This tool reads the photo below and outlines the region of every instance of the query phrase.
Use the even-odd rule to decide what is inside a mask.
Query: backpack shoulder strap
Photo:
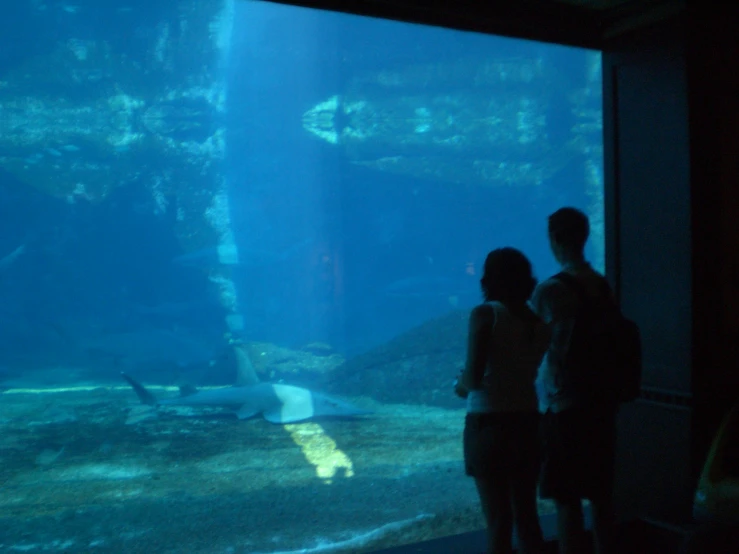
[[[610,284],[608,280],[605,276],[600,277],[601,283],[601,292],[603,296],[607,297],[611,297],[612,295],[612,289]]]
[[[581,301],[586,304],[590,304],[593,299],[588,294],[584,286],[577,278],[570,274],[564,271],[552,276],[574,290]],[[600,281],[600,295],[604,298],[610,298],[611,294],[611,289],[610,285],[605,277],[599,277]]]

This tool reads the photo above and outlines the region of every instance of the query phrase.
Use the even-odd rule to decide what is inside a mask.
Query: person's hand
[[[454,391],[455,393],[458,397],[466,399],[468,395],[469,392],[467,388],[462,385],[459,380],[459,378],[457,378],[454,382]]]

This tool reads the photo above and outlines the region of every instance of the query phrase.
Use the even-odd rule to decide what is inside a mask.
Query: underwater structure
[[[589,53],[583,70],[585,86],[574,90],[550,64],[540,58],[476,59],[415,65],[359,74],[349,81],[344,91],[316,104],[303,114],[303,128],[314,136],[341,149],[351,163],[385,172],[460,185],[499,186],[540,186],[573,161],[581,163],[587,195],[591,205],[588,210],[597,251],[594,263],[603,264],[602,156],[601,63],[598,53]]]
[[[70,203],[83,202],[100,203],[118,189],[136,183],[148,189],[157,213],[172,212],[177,239],[186,253],[214,247],[219,259],[209,270],[209,278],[219,289],[221,302],[228,312],[227,325],[236,335],[243,325],[229,268],[239,260],[231,226],[227,186],[223,165],[226,154],[226,63],[233,22],[234,0],[179,0],[175,2],[152,2],[147,18],[139,17],[129,2],[96,3],[29,2],[35,13],[69,18],[87,16],[122,30],[121,37],[90,38],[89,31],[75,37],[72,22],[49,51],[29,57],[0,76],[0,167],[25,184]]]

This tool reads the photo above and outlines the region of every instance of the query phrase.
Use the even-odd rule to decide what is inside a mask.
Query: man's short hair
[[[580,210],[570,207],[564,207],[551,214],[548,219],[548,229],[550,234],[556,242],[571,251],[580,252],[583,250],[589,236],[589,221],[587,215]]]

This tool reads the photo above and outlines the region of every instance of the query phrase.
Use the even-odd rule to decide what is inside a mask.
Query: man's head
[[[548,228],[550,244],[553,254],[559,263],[564,263],[570,261],[577,261],[583,258],[584,247],[589,235],[589,221],[587,216],[580,210],[570,207],[564,207],[551,214],[548,219]]]

